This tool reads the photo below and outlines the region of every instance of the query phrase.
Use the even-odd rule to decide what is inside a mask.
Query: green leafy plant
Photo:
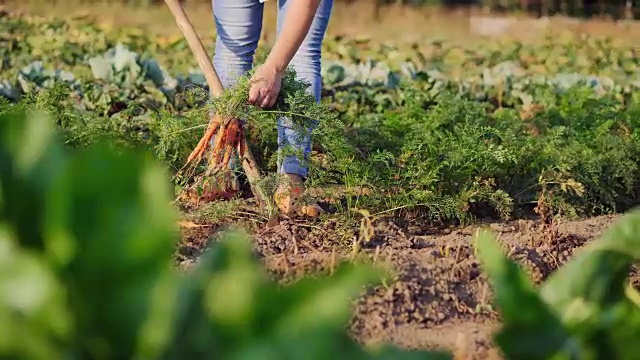
[[[0,112],[16,106],[48,112],[69,146],[83,148],[105,139],[116,149],[145,148],[176,174],[200,139],[211,110],[231,112],[246,121],[248,141],[261,169],[275,174],[278,155],[299,154],[278,150],[276,125],[279,118],[287,117],[296,129],[313,127],[313,150],[309,161],[308,187],[325,189],[337,185],[348,195],[361,188],[380,190],[330,200],[336,211],[358,207],[401,217],[409,211],[435,220],[464,222],[486,216],[505,219],[529,214],[535,205],[544,202],[552,215],[583,216],[622,212],[638,204],[640,197],[639,85],[636,70],[640,64],[632,49],[609,39],[565,36],[532,44],[515,41],[488,41],[473,47],[437,41],[422,44],[382,46],[346,38],[326,39],[323,54],[323,102],[317,105],[291,71],[286,77],[277,107],[266,110],[246,105],[249,73],[221,99],[209,102],[202,75],[193,69],[193,57],[184,39],[149,35],[138,29],[111,28],[83,20],[59,20],[4,14],[0,18],[0,99]],[[190,173],[176,178],[177,188],[190,183]]]
[[[348,337],[344,327],[350,315],[350,299],[379,278],[378,272],[366,266],[342,265],[332,276],[306,279],[284,287],[270,279],[251,250],[251,245],[241,233],[228,232],[205,254],[192,272],[184,274],[172,266],[171,255],[178,237],[175,213],[170,204],[169,184],[161,166],[147,154],[129,151],[117,151],[99,143],[82,150],[67,149],[59,141],[52,122],[17,108],[0,115],[0,301],[0,357],[34,359],[184,359],[203,357],[225,359],[299,359],[354,358],[399,359],[448,359],[448,354],[405,351],[393,348],[365,349]]]
[[[587,245],[569,262],[554,272],[537,291],[525,272],[507,258],[488,232],[479,233],[477,240],[479,255],[494,290],[497,304],[502,316],[503,324],[496,336],[496,342],[507,357],[521,359],[600,359],[604,358],[633,359],[640,350],[640,345],[635,341],[640,335],[640,304],[637,300],[637,290],[631,287],[628,278],[631,266],[640,259],[640,212],[636,210],[625,216],[612,226],[598,239]]]

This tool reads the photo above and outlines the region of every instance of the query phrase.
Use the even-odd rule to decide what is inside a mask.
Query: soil
[[[473,238],[478,227],[489,227],[497,234],[509,256],[527,269],[537,284],[546,279],[550,273],[569,260],[576,251],[611,225],[618,216],[602,216],[576,221],[568,221],[557,224],[555,238],[549,238],[549,231],[542,231],[538,220],[520,220],[507,223],[482,223],[466,227],[444,228],[408,222],[404,224],[388,219],[381,219],[373,223],[373,235],[368,243],[362,245],[362,253],[378,262],[391,265],[395,275],[394,281],[372,289],[355,301],[353,317],[349,329],[354,338],[363,344],[389,342],[404,348],[448,350],[456,354],[456,359],[497,359],[502,358],[491,342],[492,333],[499,325],[499,316],[491,307],[492,291],[474,253]],[[334,266],[337,257],[348,258],[353,241],[358,235],[358,220],[354,218],[351,231],[339,221],[281,219],[279,225],[269,227],[264,224],[250,225],[256,248],[269,272],[291,279]],[[186,267],[206,248],[207,239],[218,231],[223,224],[213,226],[185,229],[179,258]],[[638,284],[638,273],[632,273],[633,280]]]

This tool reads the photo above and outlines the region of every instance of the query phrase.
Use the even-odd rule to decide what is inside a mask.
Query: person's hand
[[[249,96],[248,103],[265,108],[272,107],[275,103],[280,90],[283,74],[273,67],[267,64],[263,64],[257,68],[251,79],[251,86],[249,90]]]

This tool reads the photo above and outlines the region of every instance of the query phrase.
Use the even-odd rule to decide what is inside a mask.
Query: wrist
[[[268,56],[265,62],[265,65],[271,69],[273,69],[275,73],[280,74],[284,74],[285,70],[286,72],[287,65],[286,61],[281,60],[273,57],[274,56]]]

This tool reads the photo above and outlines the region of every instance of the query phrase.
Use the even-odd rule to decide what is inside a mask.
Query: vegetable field
[[[326,38],[323,59],[323,103],[314,105],[291,70],[275,108],[264,110],[245,105],[247,77],[221,99],[209,100],[204,80],[184,39],[155,36],[134,28],[113,28],[84,20],[58,20],[3,13],[0,17],[0,279],[0,355],[11,359],[181,359],[200,358],[251,359],[404,358],[631,359],[640,351],[636,340],[640,334],[640,278],[634,264],[640,256],[640,135],[640,50],[613,39],[565,34],[534,43],[498,40],[465,46],[435,40],[422,43],[379,45],[362,39]],[[235,197],[204,203],[183,195],[197,176],[180,170],[204,131],[210,114],[233,103],[236,114],[246,120],[249,144],[265,177],[259,188],[266,194],[273,193],[277,150],[276,120],[284,113],[302,125],[316,121],[306,198],[319,204],[326,213],[314,218],[278,215],[273,204],[258,208],[240,168],[241,192]],[[259,63],[269,49],[261,47],[257,57]]]

